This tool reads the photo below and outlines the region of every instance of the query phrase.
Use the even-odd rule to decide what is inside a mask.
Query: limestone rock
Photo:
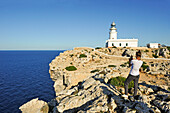
[[[141,102],[138,102],[136,106],[135,105],[135,110],[136,108],[137,112],[144,113],[150,113],[150,111],[153,111],[151,109],[146,106],[148,105]]]
[[[138,96],[134,97],[130,96],[126,98],[123,98],[122,94],[124,94],[124,88],[116,87],[112,85],[108,84],[108,80],[113,77],[121,76],[123,77],[127,77],[129,73],[130,69],[128,65],[129,56],[133,55],[135,57],[137,49],[125,48],[103,48],[96,50],[92,48],[75,48],[72,50],[66,51],[58,56],[49,64],[50,68],[49,72],[51,78],[54,82],[54,87],[56,94],[56,98],[51,101],[47,104],[46,102],[34,99],[27,103],[21,106],[20,108],[23,113],[48,113],[46,112],[55,113],[61,112],[68,113],[76,113],[74,112],[83,113],[108,112],[115,113],[119,112],[122,113],[136,113],[134,112],[143,113],[147,113],[154,112],[158,113],[162,112],[169,112],[170,106],[169,99],[170,101],[170,95],[168,89],[170,84],[169,79],[170,78],[169,73],[170,63],[168,59],[147,59],[153,57],[152,54],[155,54],[165,58],[169,58],[169,54],[167,49],[155,50],[150,50],[146,51],[142,50],[142,60],[144,60],[149,67],[142,71],[148,74],[155,75],[157,79],[164,80],[165,84],[161,86],[151,84],[157,82],[157,81],[141,83],[141,85],[139,85]],[[78,69],[73,71],[65,68],[69,66],[74,66]],[[165,75],[160,77],[159,78],[159,74]],[[131,91],[132,93],[133,87]]]
[[[94,79],[90,77],[90,78],[83,82],[82,86],[85,90],[86,89],[94,84],[96,84],[96,83],[95,79]]]
[[[153,104],[157,106],[158,108],[167,113],[169,113],[170,111],[170,101],[168,102],[163,101],[159,100],[155,100],[154,102],[153,100]]]
[[[65,86],[61,84],[58,84],[57,81],[54,83],[54,88],[57,96],[57,94],[58,94],[65,89]]]
[[[165,81],[165,86],[160,86],[152,85],[151,82],[147,82],[147,81],[143,84],[139,85],[138,96],[132,99],[130,97],[125,99],[120,95],[124,94],[124,88],[119,87],[120,91],[119,93],[118,87],[108,84],[108,80],[113,77],[121,76],[126,77],[128,76],[130,69],[127,62],[129,58],[128,57],[132,55],[135,56],[137,49],[123,48],[103,48],[95,50],[91,48],[74,48],[74,50],[65,51],[53,60],[50,64],[50,75],[53,81],[55,81],[54,86],[56,94],[56,101],[48,105],[52,106],[53,112],[60,112],[71,113],[76,112],[80,113],[103,112],[121,112],[127,113],[140,112],[138,113],[147,112],[157,112],[164,111],[168,112],[169,104],[165,104],[169,99],[169,93],[164,91],[168,89],[169,77],[160,77],[160,79]],[[148,51],[142,50],[142,57],[143,59],[149,67],[143,71],[148,74],[157,75],[161,74],[168,75],[170,66],[169,60],[165,59],[164,60],[156,59],[146,59],[149,58],[153,58],[152,54],[160,55],[161,56],[166,57],[167,53],[162,50],[152,50],[148,49]],[[75,71],[70,71],[66,70],[66,66],[74,66],[78,69]],[[163,103],[160,102],[161,98]],[[79,57],[83,55],[85,57]],[[152,83],[156,83],[156,81]]]
[[[26,103],[19,108],[22,112],[23,113],[48,113],[49,109],[49,108],[47,103],[41,100],[38,100],[38,98],[34,99],[32,99],[32,100]]]

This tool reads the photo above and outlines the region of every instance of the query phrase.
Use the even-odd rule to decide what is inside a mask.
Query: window
[[[128,46],[128,43],[126,43],[126,46]]]
[[[121,46],[121,43],[119,43],[119,46]]]
[[[112,46],[114,46],[114,43],[112,43]]]

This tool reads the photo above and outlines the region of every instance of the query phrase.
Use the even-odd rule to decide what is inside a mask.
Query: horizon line
[[[50,50],[44,49],[36,49],[38,50],[32,49],[3,49],[1,50],[0,48],[0,51],[61,51],[70,50],[68,49],[57,49],[59,50],[55,49],[50,49],[52,50],[48,49]]]

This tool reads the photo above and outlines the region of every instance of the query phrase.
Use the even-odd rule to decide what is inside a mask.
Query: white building
[[[158,48],[159,46],[159,44],[157,43],[151,43],[147,44],[147,47],[150,48]]]
[[[138,47],[138,39],[117,39],[117,33],[116,24],[113,22],[111,25],[110,31],[109,34],[109,38],[106,42],[106,47],[115,47],[113,46],[120,47]]]

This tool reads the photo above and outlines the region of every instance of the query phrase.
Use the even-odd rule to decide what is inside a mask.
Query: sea
[[[19,109],[20,106],[29,101],[33,99],[38,98],[47,102],[48,102],[52,99],[55,98],[55,94],[53,86],[54,82],[51,80],[49,72],[49,63],[57,56],[61,53],[65,51],[63,50],[57,50],[55,51],[0,51],[0,113],[22,113]]]

